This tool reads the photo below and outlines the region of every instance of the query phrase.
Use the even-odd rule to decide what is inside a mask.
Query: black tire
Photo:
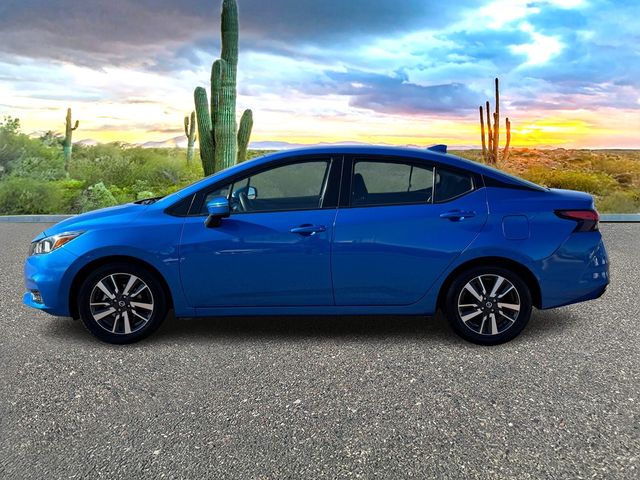
[[[520,334],[528,322],[532,312],[532,302],[530,290],[525,282],[516,273],[504,268],[479,266],[463,272],[452,282],[446,295],[445,314],[453,330],[461,337],[473,343],[483,345],[496,345],[508,342]],[[497,283],[496,293],[492,292]]]
[[[78,296],[78,311],[85,327],[95,336],[102,341],[114,344],[127,344],[136,342],[148,336],[158,328],[167,315],[167,299],[162,285],[155,275],[146,269],[137,265],[118,262],[99,267],[88,275],[81,285]],[[126,293],[129,280],[133,282]],[[113,309],[111,314],[102,315]],[[108,291],[114,298],[107,296]],[[132,295],[141,290],[135,297]],[[138,280],[130,280],[133,276]]]

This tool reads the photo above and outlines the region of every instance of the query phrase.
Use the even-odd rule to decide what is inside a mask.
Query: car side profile
[[[447,154],[445,146],[417,149],[366,146],[333,147],[282,151],[231,167],[170,195],[78,215],[52,226],[33,240],[25,266],[25,304],[54,315],[78,317],[97,338],[110,343],[131,343],[146,337],[158,327],[171,308],[177,317],[267,315],[362,315],[387,314],[432,316],[441,308],[455,332],[471,342],[488,345],[506,342],[517,336],[527,324],[533,308],[548,309],[600,297],[609,283],[609,266],[592,197],[586,193],[542,187],[478,163]]]

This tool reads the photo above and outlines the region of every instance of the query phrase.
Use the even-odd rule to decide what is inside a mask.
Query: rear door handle
[[[466,218],[474,217],[476,215],[475,211],[470,211],[455,210],[449,211],[441,214],[439,218],[448,219],[454,221],[458,221],[463,220]]]
[[[290,232],[304,236],[312,236],[317,233],[326,232],[326,227],[322,225],[314,225],[306,224],[298,227],[291,228]]]

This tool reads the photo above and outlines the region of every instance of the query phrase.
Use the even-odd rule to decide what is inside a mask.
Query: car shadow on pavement
[[[377,338],[396,338],[419,339],[430,342],[465,343],[449,327],[446,319],[440,311],[435,317],[413,316],[350,316],[230,317],[177,319],[170,314],[154,337],[165,340],[189,339],[189,340],[218,338],[237,339],[262,337],[299,338],[343,338],[353,337],[370,339]],[[545,311],[534,311],[523,336],[545,337],[559,333],[580,321],[566,309]]]
[[[255,317],[229,317],[176,319],[170,314],[155,336],[163,340],[187,339],[191,340],[220,338],[233,339],[241,339],[261,337],[270,338],[338,338],[342,337],[375,338],[394,337],[419,338],[429,338],[434,340],[453,339],[453,334],[449,329],[444,318],[440,314],[434,317],[414,316],[295,316],[279,317],[275,316]]]
[[[214,341],[218,339],[231,340],[253,340],[257,338],[275,339],[336,338],[354,338],[367,339],[391,337],[396,338],[422,338],[435,341],[459,341],[440,314],[434,317],[396,316],[297,316],[277,317],[273,316],[255,317],[225,317],[176,319],[171,312],[158,330],[144,341],[149,343]],[[77,341],[95,341],[80,321],[55,318],[46,322],[42,334],[47,337]]]
[[[456,336],[441,313],[433,317],[413,316],[308,316],[222,317],[177,319],[171,312],[158,330],[146,342],[177,342],[212,341],[217,339],[234,340],[252,340],[258,338],[275,339],[334,338],[381,339],[389,338],[400,339],[419,339],[426,342],[452,344],[467,343]],[[545,337],[557,334],[580,322],[580,318],[574,317],[568,309],[545,311],[534,311],[531,319],[522,337]],[[81,322],[68,319],[51,319],[46,325],[44,335],[56,338],[78,341],[94,341]]]

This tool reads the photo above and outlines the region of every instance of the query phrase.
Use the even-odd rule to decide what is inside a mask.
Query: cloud
[[[295,1],[287,0],[241,0],[239,4],[242,17],[242,26],[248,34],[262,38],[263,40],[276,39],[287,41],[294,39],[302,43],[320,44],[324,45],[339,40],[351,42],[361,37],[383,37],[406,33],[413,30],[430,29],[439,29],[456,19],[461,10],[474,4],[474,1],[464,0],[449,3],[437,2],[426,2],[422,0],[399,0],[391,2],[387,0],[326,0],[322,1],[310,0]]]
[[[214,15],[212,10],[207,16],[205,6],[209,2],[190,0],[175,2],[167,0],[56,0],[4,0],[0,10],[0,52],[32,58],[42,58],[98,67],[105,64],[118,65],[137,65],[151,54],[167,47],[189,41],[195,37],[193,32],[207,28]]]
[[[313,87],[311,91],[323,94],[334,94],[350,96],[350,106],[392,114],[430,114],[434,115],[443,114],[455,114],[466,113],[477,108],[478,94],[461,83],[456,83],[428,86],[411,83],[406,75],[399,73],[388,75],[349,70],[345,72],[325,72],[326,80]]]
[[[531,33],[512,27],[499,30],[457,31],[444,33],[439,37],[450,42],[454,45],[448,50],[466,59],[481,60],[490,60],[497,70],[506,71],[517,67],[522,61],[522,57],[514,53],[511,46],[531,42]]]
[[[0,52],[34,58],[45,58],[98,67],[102,64],[127,66],[143,64],[156,55],[179,50],[178,58],[194,63],[200,62],[190,45],[197,48],[218,38],[220,4],[219,0],[3,0],[0,10]],[[393,2],[386,0],[298,0],[239,0],[243,41],[250,48],[283,48],[290,43],[324,45],[341,42],[356,43],[363,37],[381,37],[425,27],[436,28],[455,17],[458,9],[474,2],[465,0],[449,6],[421,0],[400,0]]]
[[[640,110],[640,102],[634,100],[640,97],[638,90],[631,86],[622,86],[609,83],[605,83],[594,86],[578,86],[547,88],[546,93],[544,88],[529,97],[524,97],[520,91],[520,97],[510,102],[511,107],[523,109],[534,109],[542,111],[567,110],[579,109],[596,111],[602,108],[611,108],[629,110]]]

